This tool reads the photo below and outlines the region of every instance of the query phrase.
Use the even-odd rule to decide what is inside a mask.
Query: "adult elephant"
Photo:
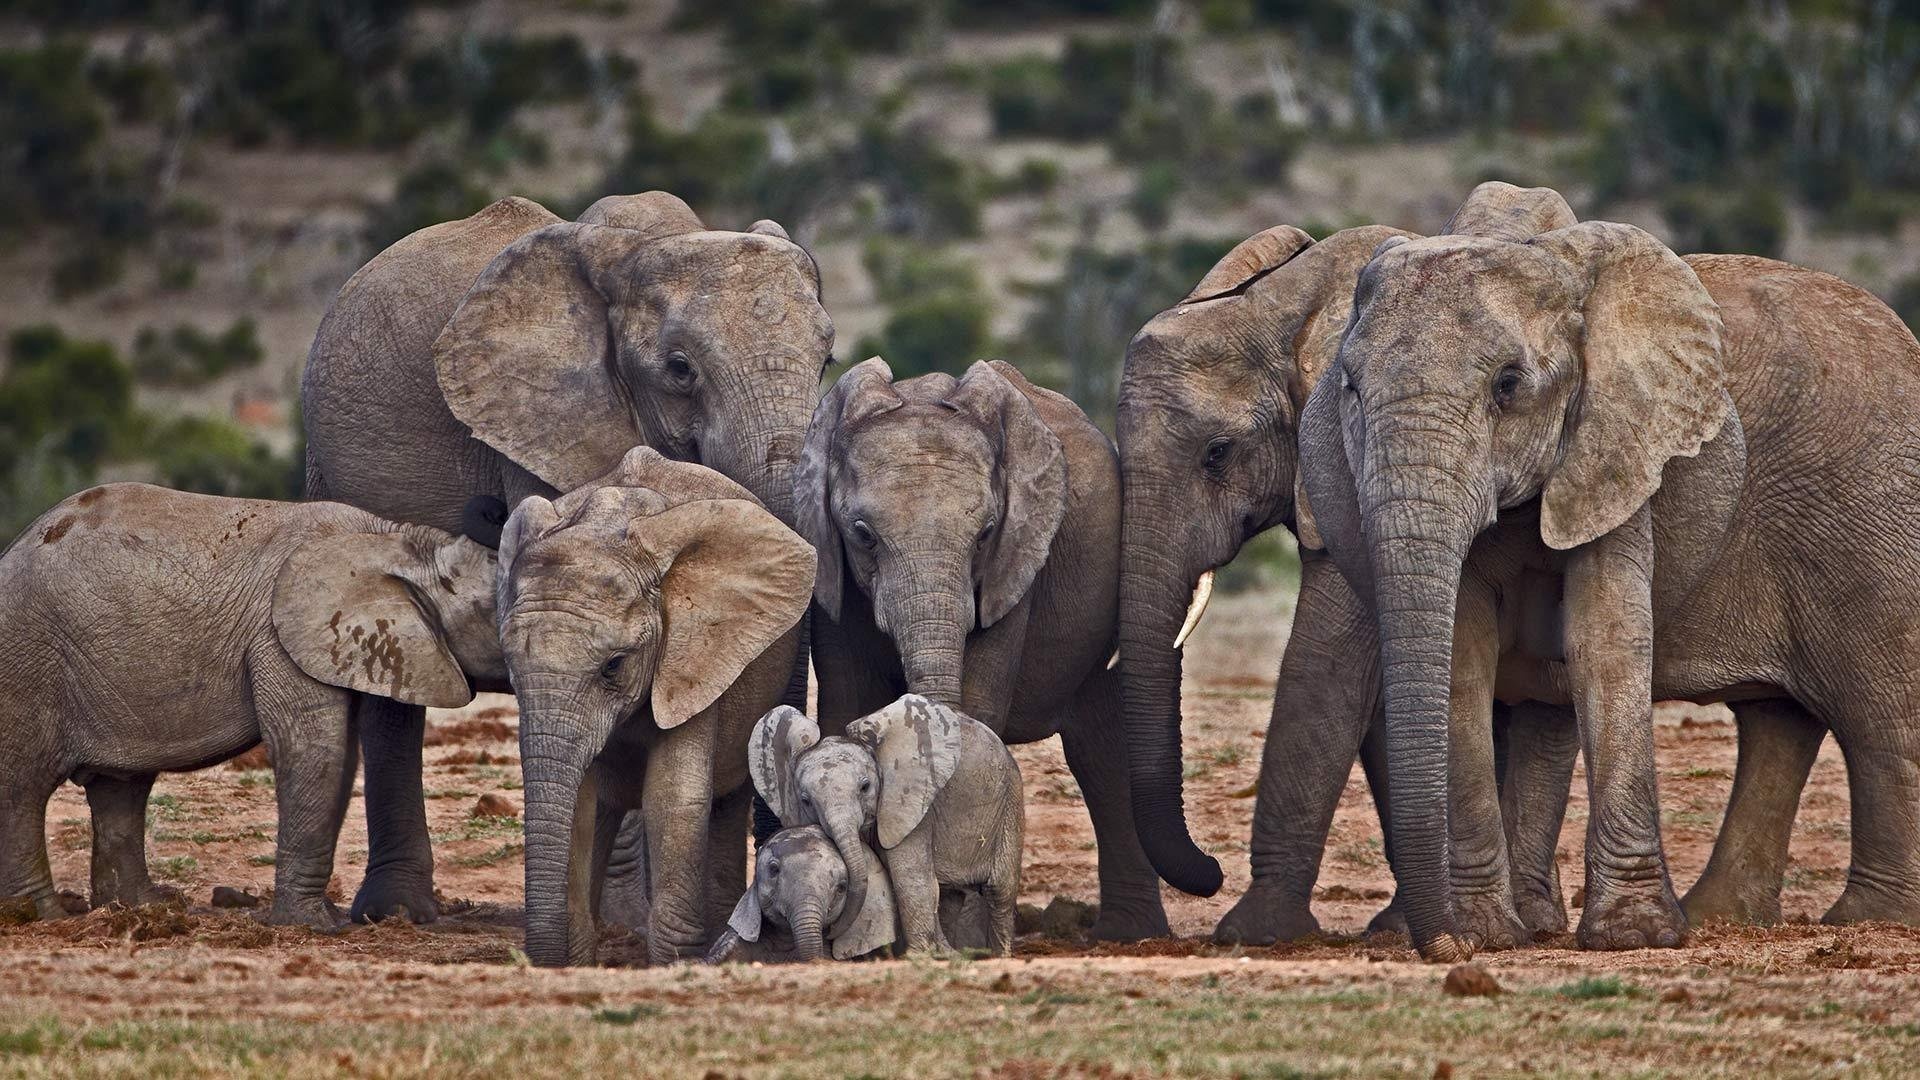
[[[1316,243],[1301,230],[1281,225],[1251,237],[1225,256],[1179,304],[1153,318],[1129,345],[1121,388],[1118,431],[1124,494],[1120,592],[1120,643],[1135,819],[1147,851],[1165,879],[1188,891],[1213,892],[1221,881],[1217,865],[1190,842],[1182,813],[1180,734],[1180,637],[1196,581],[1233,558],[1249,538],[1283,524],[1302,536],[1301,589],[1276,691],[1263,760],[1251,839],[1252,887],[1215,932],[1223,940],[1264,943],[1316,933],[1311,896],[1333,813],[1356,753],[1361,753],[1384,822],[1389,814],[1381,741],[1367,734],[1378,713],[1378,679],[1369,659],[1377,653],[1371,612],[1322,550],[1296,493],[1298,417],[1320,372],[1329,367],[1350,313],[1355,277],[1383,241],[1412,234],[1378,225],[1341,230]],[[1514,890],[1529,929],[1563,929],[1566,919],[1552,856],[1574,748],[1558,716],[1528,707],[1513,724],[1506,789],[1526,794],[1524,814],[1516,803],[1514,848],[1533,855],[1514,863]],[[1573,222],[1572,212],[1556,193],[1490,182],[1474,192],[1448,229],[1528,234]],[[1375,923],[1395,922],[1391,907]]]
[[[490,494],[513,506],[528,495],[555,496],[608,472],[637,444],[711,467],[746,487],[783,522],[792,522],[792,473],[833,336],[813,260],[773,222],[760,222],[745,232],[707,230],[682,200],[663,192],[604,198],[571,223],[524,198],[505,198],[465,219],[421,229],[384,250],[346,282],[318,329],[303,377],[302,400],[308,440],[307,496],[351,503],[389,518],[454,530],[469,499]],[[398,705],[362,724],[370,850],[367,875],[351,909],[356,919],[402,912],[416,919],[433,919],[432,863],[420,781],[423,710]]]
[[[1471,952],[1451,901],[1449,836],[1491,830],[1487,800],[1460,800],[1448,757],[1480,737],[1491,700],[1515,695],[1572,704],[1584,739],[1591,800],[1581,945],[1599,949],[1678,944],[1687,926],[1661,852],[1650,702],[1656,698],[1738,702],[1794,726],[1789,745],[1810,749],[1829,726],[1848,758],[1856,837],[1847,885],[1826,920],[1920,920],[1920,823],[1911,812],[1920,674],[1897,658],[1920,650],[1920,575],[1919,425],[1909,403],[1920,395],[1920,343],[1871,295],[1827,275],[1752,256],[1679,256],[1632,226],[1593,221],[1518,239],[1448,236],[1387,242],[1360,274],[1350,328],[1302,414],[1303,477],[1320,535],[1377,614],[1396,868],[1409,927],[1423,957],[1448,962]],[[1804,769],[1811,753],[1776,760]]]

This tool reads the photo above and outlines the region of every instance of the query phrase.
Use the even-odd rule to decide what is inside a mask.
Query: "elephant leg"
[[[707,863],[709,878],[707,889],[708,908],[706,934],[712,940],[726,927],[733,908],[746,890],[748,855],[746,845],[750,808],[755,795],[752,785],[748,783],[713,800],[707,831],[708,848]]]
[[[1250,845],[1252,884],[1214,930],[1215,941],[1261,945],[1315,934],[1321,929],[1311,910],[1311,899],[1334,814],[1371,719],[1379,710],[1378,648],[1372,616],[1324,554],[1303,558],[1301,587],[1292,630],[1283,656],[1259,773]],[[1384,808],[1383,784],[1376,786],[1376,803]]]
[[[988,878],[983,887],[982,908],[986,947],[993,956],[1011,956],[1014,942],[1016,910],[1021,878],[1021,860],[1024,847],[1024,812],[1017,798],[1011,806],[1008,837],[996,850]]]
[[[325,895],[333,871],[337,840],[351,796],[355,764],[354,699],[366,697],[314,682],[300,673],[255,672],[255,706],[274,769],[278,820],[272,908],[268,917],[271,923],[333,930],[343,922],[341,914]]]
[[[34,901],[37,917],[41,919],[56,919],[66,914],[56,895],[46,844],[46,804],[62,781],[57,777],[23,769],[3,773],[8,779],[4,792],[0,792],[0,899],[26,897]]]
[[[882,855],[893,887],[897,914],[905,951],[947,953],[951,948],[940,924],[940,905],[941,887],[935,870],[931,847],[933,830],[930,821],[923,821],[920,826],[906,836],[899,845]]]
[[[1654,563],[1651,513],[1644,505],[1625,524],[1569,553],[1564,576],[1564,598],[1567,676],[1580,726],[1589,787],[1589,818],[1586,839],[1586,900],[1576,934],[1581,948],[1610,950],[1678,946],[1685,937],[1686,917],[1674,892],[1662,844],[1652,713],[1652,624],[1651,569]]]
[[[1887,716],[1835,718],[1834,730],[1845,758],[1851,805],[1851,862],[1843,892],[1821,921],[1832,924],[1880,921],[1920,925],[1920,820],[1913,808],[1920,805],[1920,754],[1916,754],[1911,733],[1902,729],[1920,710],[1907,702],[1897,722]]]
[[[644,932],[648,925],[649,909],[646,833],[644,816],[638,810],[614,813],[613,836],[607,841],[608,851],[605,876],[596,908],[601,922],[620,925],[637,932]]]
[[[433,881],[433,858],[427,824],[422,779],[425,708],[367,695],[359,699],[356,716],[365,769],[364,789],[369,849],[367,871],[350,911],[356,923],[402,914],[413,922],[434,922],[438,914]]]
[[[1376,711],[1361,741],[1359,758],[1382,832],[1383,853],[1391,872],[1396,868],[1391,817],[1391,801],[1388,778],[1387,742],[1384,711],[1376,704]],[[1372,916],[1366,928],[1366,934],[1385,933],[1411,937],[1396,889],[1388,904]]]
[[[663,965],[682,958],[699,958],[708,946],[709,825],[711,810],[712,718],[703,715],[670,732],[648,751],[642,795],[651,901],[647,931],[649,964]]]
[[[84,784],[90,812],[92,831],[90,905],[96,909],[115,902],[130,908],[178,897],[178,891],[156,887],[149,878],[145,844],[148,801],[156,775],[146,774],[130,777],[116,777],[94,774]]]
[[[1531,937],[1516,911],[1494,752],[1492,690],[1498,659],[1498,632],[1493,595],[1483,584],[1470,578],[1463,582],[1456,611],[1449,727],[1449,821],[1452,855],[1451,872],[1456,924],[1477,949],[1505,949],[1527,944]]]
[[[1763,926],[1776,924],[1781,917],[1780,896],[1788,861],[1789,841],[1801,794],[1826,732],[1825,725],[1790,698],[1732,704],[1738,731],[1738,757],[1731,795],[1708,865],[1681,902],[1691,925],[1716,920]]]
[[[1060,734],[1067,763],[1083,795],[1096,837],[1100,910],[1091,934],[1097,939],[1127,941],[1169,936],[1170,931],[1161,897],[1159,877],[1148,860],[1135,830],[1131,804],[1125,736],[1122,727],[1121,683],[1117,671],[1103,669],[1090,676],[1075,696],[1070,715]]]
[[[1557,864],[1557,849],[1579,746],[1578,724],[1569,708],[1528,701],[1509,708],[1502,728],[1504,752],[1500,770],[1499,800],[1506,833],[1515,908],[1526,929],[1534,933],[1563,933],[1569,925]]]

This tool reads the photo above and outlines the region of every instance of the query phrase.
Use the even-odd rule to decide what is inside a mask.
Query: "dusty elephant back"
[[[432,225],[395,242],[355,273],[341,289],[319,326],[302,378],[302,403],[308,443],[307,498],[339,499],[384,517],[457,531],[466,497],[497,485],[498,454],[470,434],[448,409],[436,375],[431,346],[473,282],[499,252],[526,233],[562,220],[537,203],[508,196],[461,220]]]

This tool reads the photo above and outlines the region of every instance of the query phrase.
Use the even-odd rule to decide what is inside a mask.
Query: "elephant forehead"
[[[872,775],[875,770],[874,758],[866,748],[841,737],[829,737],[817,745],[800,760],[799,768],[804,777],[822,777]]]
[[[783,830],[772,837],[760,848],[756,858],[756,865],[764,872],[772,861],[818,854],[821,850],[832,851],[831,841],[818,825],[806,825]]]
[[[939,406],[908,406],[868,418],[845,432],[841,441],[842,461],[854,475],[870,479],[897,468],[920,464],[965,465],[986,468],[993,460],[993,446],[986,433],[961,414]]]

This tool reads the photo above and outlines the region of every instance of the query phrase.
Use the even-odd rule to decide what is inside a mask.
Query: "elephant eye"
[[[856,540],[861,546],[871,549],[877,544],[877,536],[868,524],[863,519],[857,519],[852,522],[851,530]]]
[[[989,519],[978,535],[977,542],[983,544],[990,540],[994,533],[997,527],[997,520]]]
[[[1493,395],[1495,406],[1502,408],[1510,407],[1525,378],[1519,369],[1509,366],[1500,370],[1493,383]]]
[[[838,894],[843,893],[847,890],[847,885],[845,881],[837,881],[835,887],[835,892]]]
[[[1216,470],[1223,466],[1232,448],[1232,440],[1222,438],[1211,441],[1205,451],[1204,460],[1204,465],[1207,469]]]
[[[859,791],[863,794],[870,793],[872,786],[872,781],[869,779],[864,779],[860,782]]]
[[[615,653],[608,657],[600,667],[600,677],[609,683],[617,681],[622,670],[627,657],[626,653]]]
[[[684,355],[676,352],[668,355],[663,366],[670,380],[682,386],[690,386],[693,382],[696,374],[692,365]]]

